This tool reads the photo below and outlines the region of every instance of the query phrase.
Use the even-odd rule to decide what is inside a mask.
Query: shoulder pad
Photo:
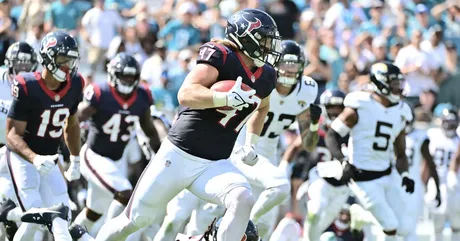
[[[347,107],[351,108],[356,109],[362,106],[364,101],[365,102],[366,102],[370,100],[370,94],[369,92],[359,91],[355,91],[357,92],[353,92],[346,95],[344,102],[344,106]]]
[[[197,60],[197,64],[199,63],[203,63],[211,65],[216,68],[218,69],[222,67],[226,62],[229,51],[226,47],[220,44],[212,42],[208,42],[200,47],[198,56]]]
[[[411,109],[409,105],[405,102],[401,101],[401,114],[404,119],[408,122],[412,121],[413,117]]]
[[[309,104],[310,104],[314,103],[317,97],[318,93],[318,85],[314,79],[310,77],[306,76],[302,76],[300,83],[301,84],[298,96],[303,99]]]

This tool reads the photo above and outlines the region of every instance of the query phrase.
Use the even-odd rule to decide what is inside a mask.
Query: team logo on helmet
[[[47,48],[56,46],[57,42],[57,39],[54,37],[47,37],[49,38],[45,38],[45,42],[46,41],[43,46],[46,48],[44,49],[49,49]]]
[[[256,20],[254,21],[250,21],[245,17],[245,13],[243,11],[239,16],[240,18],[238,19],[242,19],[245,21],[236,21],[235,24],[237,28],[236,35],[240,37],[244,37],[245,36],[253,30],[262,27],[262,22],[257,18],[253,18]]]

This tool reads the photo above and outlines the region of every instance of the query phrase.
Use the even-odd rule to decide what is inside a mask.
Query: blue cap
[[[425,4],[417,4],[416,7],[416,12],[419,13],[425,13],[429,11],[429,10],[426,6]]]

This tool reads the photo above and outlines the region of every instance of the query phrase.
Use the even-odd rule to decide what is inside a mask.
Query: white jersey
[[[356,125],[351,129],[348,148],[350,163],[361,169],[371,171],[383,171],[389,168],[393,154],[391,146],[392,146],[396,138],[405,127],[407,122],[412,120],[412,114],[410,108],[405,102],[401,102],[395,106],[385,107],[380,103],[372,98],[372,93],[359,91],[353,92],[347,95],[344,101],[344,106],[357,110],[358,120]]]
[[[451,159],[453,155],[456,151],[459,144],[459,136],[452,137],[454,138],[449,138],[445,136],[442,129],[437,127],[435,128],[431,128],[427,131],[427,135],[430,141],[429,148],[430,153],[433,157],[433,160],[436,166],[436,167],[440,181],[440,183],[446,183],[447,179],[447,175]]]
[[[268,114],[258,142],[255,148],[256,152],[270,160],[274,165],[278,165],[278,161],[276,160],[278,143],[280,134],[296,121],[297,116],[309,108],[310,104],[314,103],[318,93],[318,85],[312,78],[305,76],[301,79],[293,91],[288,96],[281,96],[275,88],[270,95],[270,109]],[[239,145],[245,145],[246,128],[243,128],[238,137],[236,144]]]
[[[7,114],[12,101],[11,90],[11,83],[8,76],[8,69],[6,68],[0,68],[0,143],[5,144],[6,142],[6,124]]]
[[[406,155],[408,159],[409,165],[409,171],[410,177],[414,180],[421,181],[421,172],[420,174],[421,164],[423,159],[422,155],[421,150],[422,145],[427,138],[426,130],[416,129],[406,135]]]

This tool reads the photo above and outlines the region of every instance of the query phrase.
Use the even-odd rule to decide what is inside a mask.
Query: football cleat
[[[87,230],[83,227],[75,223],[73,223],[69,228],[69,232],[73,240],[79,240],[86,232],[87,234]]]
[[[58,217],[63,219],[64,220],[68,220],[69,218],[69,208],[62,203],[49,208],[33,208],[24,213],[21,219],[22,222],[33,223],[47,226],[50,232],[51,232],[52,225],[52,221],[56,218]]]
[[[2,203],[0,207],[0,222],[8,222],[7,217],[8,213],[13,209],[16,208],[16,204],[10,199],[8,199]]]

